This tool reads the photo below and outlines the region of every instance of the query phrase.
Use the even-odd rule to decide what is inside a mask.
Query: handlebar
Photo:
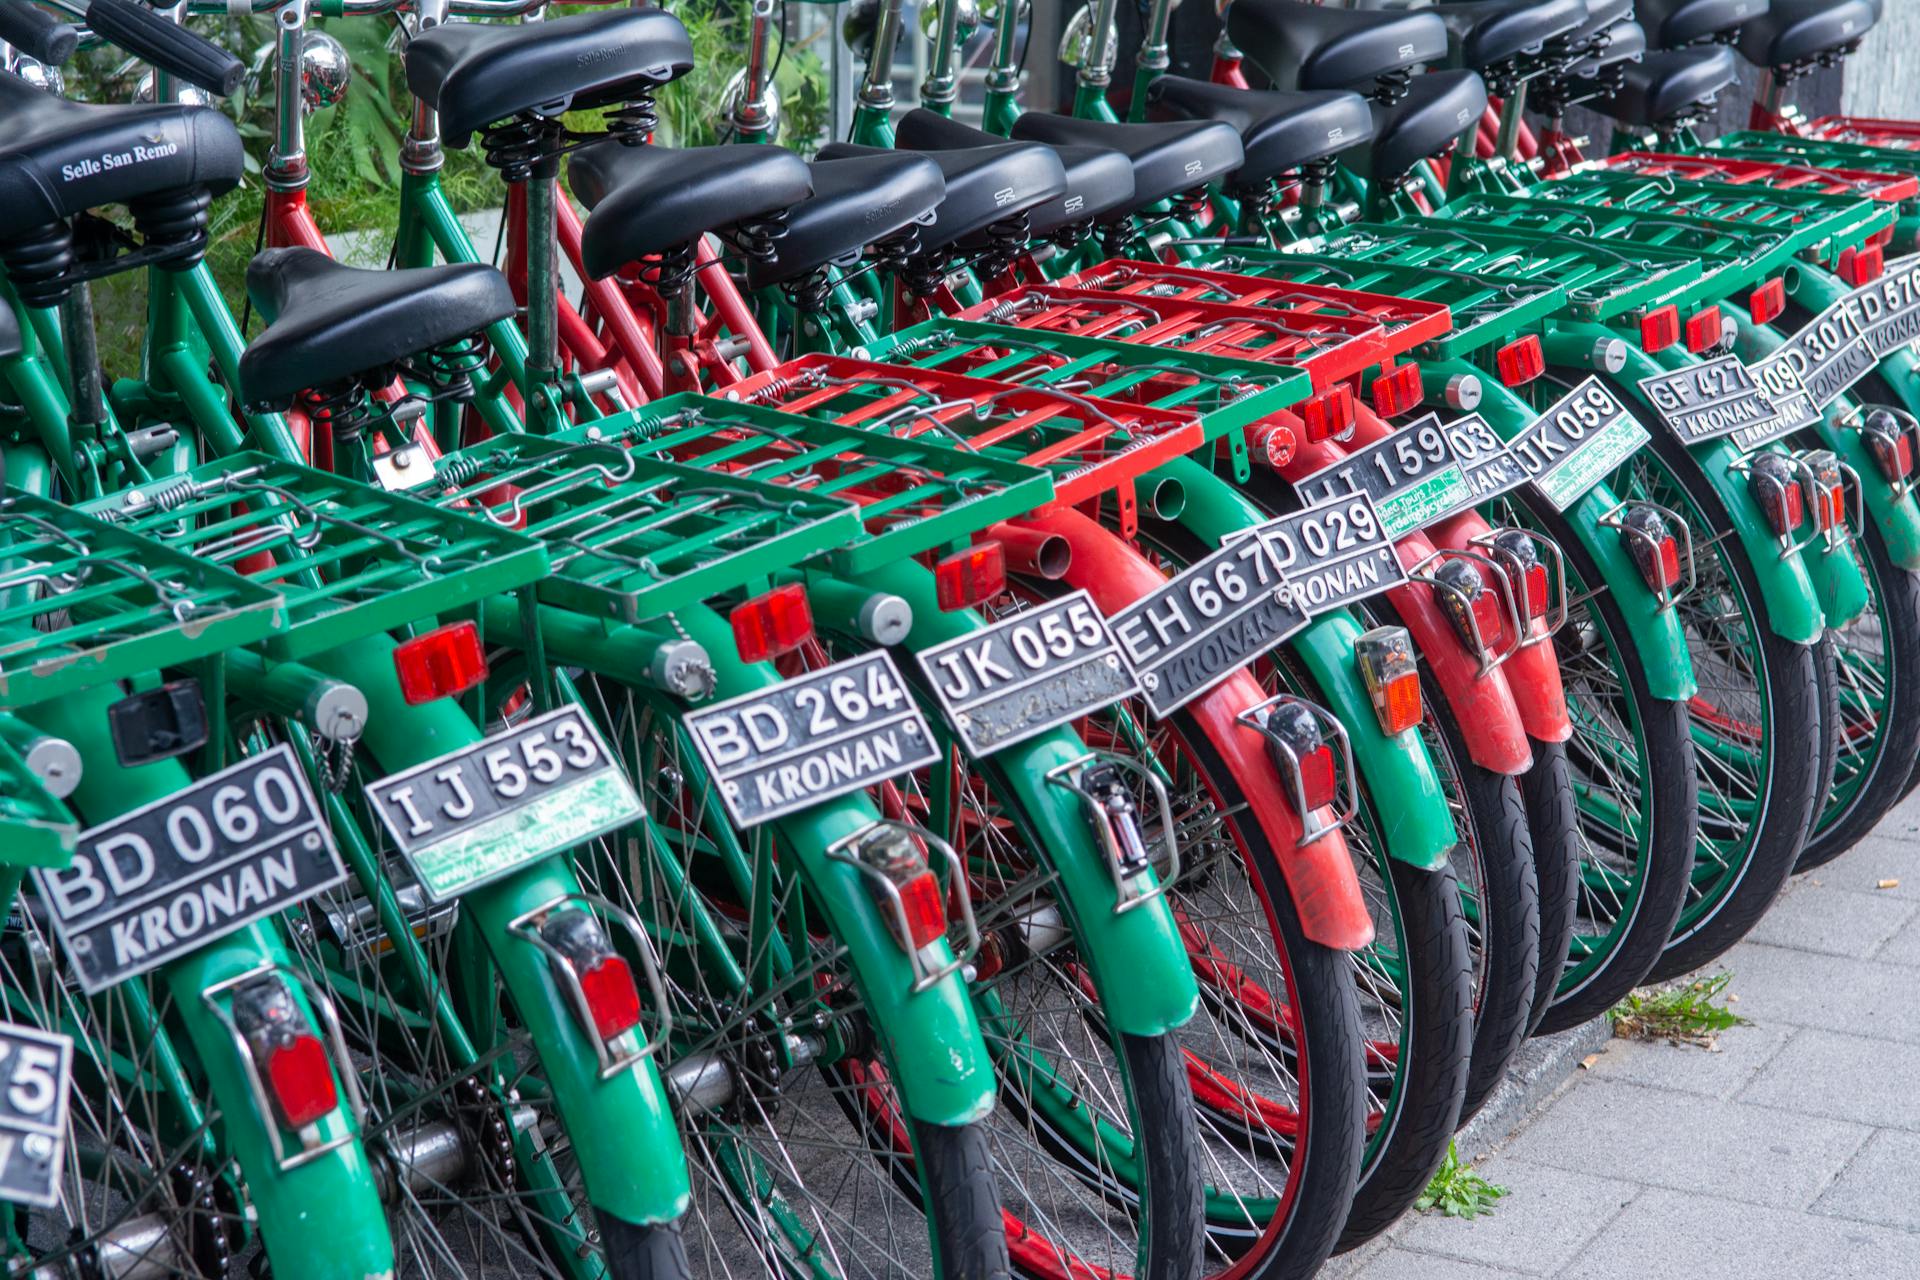
[[[132,0],[90,0],[86,17],[91,31],[144,60],[222,98],[237,90],[247,71],[240,58]]]
[[[64,23],[27,0],[0,0],[0,40],[48,67],[64,65],[77,49],[79,33],[72,25]]]

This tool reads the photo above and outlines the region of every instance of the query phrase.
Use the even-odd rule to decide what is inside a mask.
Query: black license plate
[[[1774,407],[1775,415],[1771,423],[1735,434],[1735,443],[1744,450],[1750,450],[1794,432],[1815,425],[1821,418],[1795,365],[1777,353],[1749,367]]]
[[[432,901],[445,902],[527,864],[633,822],[641,816],[641,805],[625,775],[580,707],[568,705],[488,737],[475,744],[370,783],[366,794]]]
[[[970,752],[984,754],[1015,744],[1139,692],[1139,686],[1089,593],[1080,591],[1003,619],[989,627],[915,654],[938,704]]]
[[[1522,464],[1535,486],[1556,510],[1565,511],[1650,440],[1645,430],[1625,406],[1598,378],[1589,377],[1552,405],[1509,442],[1509,450]]]
[[[1473,505],[1474,493],[1467,474],[1436,414],[1429,414],[1351,453],[1346,458],[1300,480],[1294,488],[1309,506],[1322,506],[1359,492],[1369,496],[1389,537],[1398,538]]]
[[[888,653],[873,651],[765,689],[686,713],[683,717],[729,815],[742,827],[753,826],[871,786],[936,761],[940,754],[931,731]]]
[[[1643,379],[1639,383],[1656,415],[1682,444],[1693,444],[1744,432],[1763,432],[1775,427],[1776,410],[1757,379],[1736,356],[1726,355]]]
[[[1797,372],[1816,408],[1824,408],[1874,368],[1879,359],[1863,338],[1864,318],[1857,300],[1851,294],[1831,305],[1775,351],[1777,357],[1787,360]]]
[[[1369,598],[1407,580],[1395,549],[1369,496],[1353,493],[1340,500],[1282,516],[1260,526],[1255,535],[1269,548],[1286,581],[1286,586],[1295,606],[1311,617]]]
[[[0,1023],[0,1200],[49,1208],[59,1200],[58,1184],[66,1139],[72,1056],[71,1038],[9,1023]]]
[[[1524,466],[1481,415],[1467,414],[1441,424],[1466,471],[1476,504],[1508,492],[1527,482],[1528,474]]]
[[[93,995],[128,977],[143,973],[341,882],[346,874],[304,775],[284,743],[218,772],[168,797],[81,833],[72,863],[67,868],[34,872],[58,935],[84,990]]]

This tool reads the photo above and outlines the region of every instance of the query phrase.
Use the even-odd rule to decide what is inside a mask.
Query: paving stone
[[[1419,1216],[1397,1237],[1399,1247],[1498,1266],[1533,1275],[1550,1276],[1563,1267],[1642,1190],[1639,1186],[1512,1158],[1496,1157],[1477,1168],[1483,1177],[1509,1190],[1497,1203],[1492,1214],[1465,1220],[1432,1214]]]
[[[1526,1273],[1492,1267],[1395,1248],[1380,1254],[1354,1275],[1354,1280],[1520,1280]]]
[[[1809,1114],[1855,1121],[1874,1127],[1892,1127],[1920,1131],[1920,1064],[1909,1045],[1811,1028],[1800,1030],[1737,1098],[1742,1102]]]
[[[1920,914],[1910,920],[1877,951],[1872,958],[1881,963],[1920,967]]]
[[[1920,900],[1920,834],[1895,837],[1879,834],[1884,827],[1863,838],[1850,851],[1826,866],[1808,873],[1808,878],[1825,886],[1910,900]],[[1888,889],[1879,888],[1882,881],[1898,881]]]
[[[1794,1024],[1854,1033],[1869,1028],[1875,1037],[1920,1044],[1920,1001],[1913,1000],[1914,976],[1909,967],[1821,955],[1750,942],[1739,945],[1720,962],[1735,975],[1729,990],[1742,998],[1733,1008],[1760,1025]]]
[[[1729,1098],[1742,1089],[1778,1051],[1795,1029],[1786,1026],[1749,1024],[1721,1032],[1712,1051],[1689,1045],[1675,1046],[1664,1041],[1644,1042],[1616,1038],[1610,1041],[1588,1072],[1593,1078],[1623,1081],[1710,1097]]]
[[[1916,1194],[1915,1175],[1920,1168],[1920,1135],[1885,1129],[1874,1136],[1812,1209],[1816,1213],[1920,1232],[1920,1194]]]
[[[1728,1197],[1766,1205],[1801,1208],[1813,1202],[1865,1142],[1871,1130],[1855,1124],[1808,1116],[1785,1116],[1772,1109],[1591,1078],[1570,1091],[1515,1139],[1505,1153],[1515,1158],[1600,1177]]]
[[[1871,957],[1883,944],[1920,913],[1920,902],[1879,893],[1855,892],[1822,882],[1819,886],[1803,879],[1790,886],[1748,935],[1752,941],[1807,951],[1859,958]]]
[[[1649,1189],[1605,1229],[1579,1260],[1560,1273],[1563,1280],[1639,1280],[1682,1276],[1692,1280],[1885,1280],[1920,1272],[1920,1236],[1808,1213],[1781,1211],[1693,1193]]]

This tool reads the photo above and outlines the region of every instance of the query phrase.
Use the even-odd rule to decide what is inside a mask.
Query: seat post
[[[961,0],[939,0],[937,11],[937,28],[932,38],[933,54],[927,76],[919,90],[920,105],[941,115],[950,117],[959,92],[955,64],[959,34],[958,23]]]
[[[526,185],[527,334],[529,347],[527,361],[529,425],[539,431],[560,426],[561,375],[558,352],[558,281],[557,274],[558,252],[557,206],[560,156],[557,148],[550,148],[535,161]]]
[[[419,177],[434,174],[443,167],[444,160],[437,112],[420,96],[415,94],[412,120],[406,137],[403,141],[400,158],[403,172]],[[450,0],[414,0],[415,37],[445,23],[447,18]]]

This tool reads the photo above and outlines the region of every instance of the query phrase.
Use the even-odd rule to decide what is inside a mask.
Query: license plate
[[[1639,383],[1660,420],[1682,444],[1693,444],[1745,432],[1762,432],[1775,427],[1776,411],[1757,379],[1736,356],[1727,355],[1643,379]]]
[[[683,718],[718,790],[723,807],[739,826],[750,827],[865,788],[937,761],[940,754],[929,726],[909,693],[890,655],[883,651],[861,655],[774,686],[687,713]]]
[[[51,1208],[59,1199],[58,1184],[66,1138],[73,1041],[69,1037],[7,1023],[0,1023],[0,1201]]]
[[[1528,476],[1526,469],[1487,422],[1479,414],[1468,414],[1443,423],[1442,428],[1466,471],[1476,504],[1508,492],[1527,482]]]
[[[1776,410],[1772,423],[1735,434],[1735,443],[1744,450],[1750,450],[1820,422],[1820,414],[1794,365],[1777,353],[1749,367]]]
[[[1863,338],[1865,321],[1857,299],[1850,294],[1823,311],[1777,350],[1775,355],[1793,365],[1815,406],[1823,409],[1872,369],[1879,359]]]
[[[372,805],[431,900],[444,903],[527,864],[633,822],[641,816],[641,805],[624,773],[582,709],[566,705],[443,756],[367,784],[366,791]]]
[[[1372,498],[1380,520],[1389,537],[1398,538],[1474,504],[1473,488],[1436,414],[1430,414],[1350,453],[1348,457],[1301,480],[1295,487],[1305,503],[1317,507],[1360,492]]]
[[[1597,378],[1589,377],[1554,404],[1508,443],[1510,451],[1524,466],[1536,487],[1556,510],[1565,511],[1651,439],[1625,405]]]
[[[1243,537],[1199,560],[1111,618],[1113,631],[1138,677],[1142,693],[1155,714],[1163,718],[1216,685],[1305,626],[1310,619],[1293,601],[1270,549],[1256,537]]]
[[[1854,291],[1851,297],[1861,317],[1864,343],[1876,356],[1881,358],[1920,339],[1920,253],[1890,262],[1880,278]]]
[[[943,713],[970,752],[983,755],[1027,739],[1139,692],[1139,685],[1089,593],[1082,591],[1013,615],[986,628],[915,654]]]
[[[96,995],[122,980],[143,973],[342,882],[346,874],[304,775],[287,744],[282,744],[210,776],[170,796],[81,833],[72,864],[59,870],[36,869],[35,876],[57,933],[85,992]]]
[[[1282,516],[1260,526],[1255,535],[1271,552],[1284,577],[1293,604],[1310,617],[1368,598],[1408,580],[1369,496],[1355,493],[1338,501]]]

